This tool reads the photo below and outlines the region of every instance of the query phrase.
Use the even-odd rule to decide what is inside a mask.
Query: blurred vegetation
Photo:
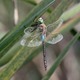
[[[79,41],[80,35],[80,5],[79,0],[41,0],[43,1],[37,0],[0,0],[0,80],[10,80],[12,77],[12,80],[54,80],[80,80],[80,75],[79,77],[80,70],[79,66],[80,64],[79,60],[80,56],[79,52],[80,46],[80,39]],[[48,71],[45,71],[43,65],[43,60],[39,53],[42,51],[42,46],[30,48],[31,47],[24,46],[24,47],[20,45],[21,38],[23,37],[24,33],[24,29],[28,27],[37,20],[37,19],[42,16],[46,25],[50,24],[57,21],[58,20],[62,19],[63,21],[63,25],[56,31],[52,30],[53,35],[49,35],[52,37],[56,34],[60,33],[64,35],[64,39],[59,43],[55,45],[52,45],[46,44],[48,63]],[[15,11],[16,9],[16,13]],[[52,49],[52,53],[51,51]],[[67,53],[67,57],[66,55]],[[26,69],[25,67],[26,65]]]

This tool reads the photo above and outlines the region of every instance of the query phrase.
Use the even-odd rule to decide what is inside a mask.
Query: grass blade
[[[52,23],[57,20],[58,20],[58,19],[62,14],[65,10],[67,10],[72,3],[73,2],[77,1],[75,0],[61,0],[61,2],[60,3],[50,15],[47,21],[45,21],[49,24]],[[61,18],[64,20],[62,17]]]
[[[35,6],[36,5],[37,5],[36,1],[32,0],[22,0],[24,1],[31,4]]]
[[[20,52],[21,47],[19,42],[15,44],[2,58],[1,56],[0,63],[0,67],[1,67],[10,61],[13,57],[14,56],[19,52]]]

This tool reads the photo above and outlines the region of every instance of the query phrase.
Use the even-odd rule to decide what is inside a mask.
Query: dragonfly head
[[[42,24],[44,23],[43,19],[40,17],[38,20],[39,23]]]
[[[38,28],[39,28],[40,25],[43,24],[44,24],[44,22],[42,18],[41,17],[38,19],[39,20],[30,26],[35,28],[33,30],[32,32]],[[40,30],[42,33],[43,29],[43,25],[41,28],[40,26]]]
[[[43,19],[40,17],[37,22],[34,23],[30,26],[33,27],[37,28],[39,25],[44,23]]]

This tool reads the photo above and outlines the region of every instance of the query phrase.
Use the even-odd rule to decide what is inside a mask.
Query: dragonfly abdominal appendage
[[[54,31],[58,29],[62,24],[62,21],[64,20],[58,21],[49,25],[48,24],[48,28],[44,23],[44,22],[42,18],[39,18],[38,21],[33,24],[32,25],[32,26],[25,29],[24,31],[24,35],[20,43],[22,46],[32,47],[36,47],[41,45],[42,43],[43,49],[43,58],[45,70],[47,70],[47,65],[46,52],[46,48],[45,43],[54,44],[58,43],[59,42],[63,39],[63,35],[61,34],[59,34],[54,37],[55,36],[52,37],[48,40],[46,40],[46,38],[51,32],[51,30],[52,32],[54,28]],[[57,29],[56,27],[57,25]]]

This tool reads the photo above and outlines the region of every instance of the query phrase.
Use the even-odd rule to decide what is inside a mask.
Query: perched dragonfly
[[[53,23],[48,25],[48,26],[45,25],[43,19],[41,18],[39,18],[38,21],[31,25],[31,27],[25,29],[24,31],[24,35],[20,43],[22,46],[35,47],[36,47],[42,44],[43,48],[43,56],[45,71],[47,69],[47,65],[46,54],[45,42],[49,43],[50,44],[55,44],[62,40],[63,39],[63,35],[62,34],[58,34],[55,36],[54,36],[47,40],[46,37],[50,34],[51,36],[50,32],[51,34],[51,31],[55,30],[54,31],[56,30],[62,25],[63,21],[64,20],[59,20]]]

